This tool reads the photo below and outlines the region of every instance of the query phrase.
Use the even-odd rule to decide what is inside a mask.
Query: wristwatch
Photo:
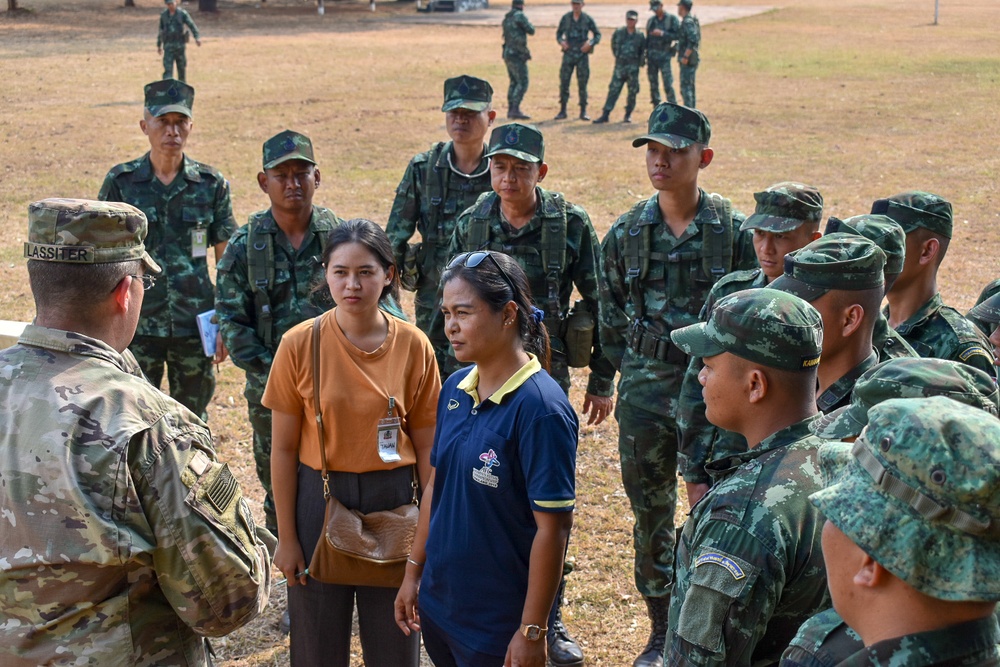
[[[536,641],[546,636],[547,628],[532,624],[520,624],[520,631],[528,641]]]

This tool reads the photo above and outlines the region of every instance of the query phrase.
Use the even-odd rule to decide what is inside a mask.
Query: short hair
[[[929,239],[934,239],[938,240],[939,246],[939,250],[935,262],[935,268],[940,266],[949,248],[951,239],[933,231],[919,226],[908,234],[915,236],[921,245]]]
[[[799,370],[786,370],[773,367],[735,355],[739,365],[739,369],[743,372],[748,372],[752,369],[760,369],[767,378],[770,385],[779,386],[782,392],[791,395],[800,395],[815,394],[817,379],[817,371],[819,364]]]
[[[137,259],[121,262],[84,264],[28,260],[27,265],[29,281],[37,312],[59,310],[84,320],[88,320],[94,305],[103,301],[127,275],[138,275],[143,261]]]
[[[388,274],[390,267],[396,267],[390,283],[384,287],[378,301],[383,302],[390,296],[398,301],[399,297],[399,272],[392,249],[391,243],[385,231],[375,223],[362,217],[348,220],[335,228],[328,234],[326,246],[322,255],[322,263],[325,268],[333,253],[339,246],[349,243],[357,243],[367,248],[377,259]],[[315,289],[322,290],[326,283],[320,283]]]

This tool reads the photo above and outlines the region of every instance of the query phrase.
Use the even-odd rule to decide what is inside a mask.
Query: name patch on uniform
[[[500,462],[493,449],[489,449],[489,451],[481,454],[479,458],[485,463],[482,468],[473,469],[472,473],[472,477],[475,482],[494,488],[498,488],[499,478],[493,474],[491,468],[500,466]]]
[[[450,399],[447,405],[447,409],[450,411],[456,409],[460,406],[459,402],[455,399]]]
[[[705,553],[697,558],[695,562],[695,568],[705,564],[714,564],[723,567],[729,571],[736,580],[743,579],[746,575],[742,569],[732,558],[716,553]]]
[[[821,356],[819,355],[811,357],[806,357],[802,358],[801,369],[807,369],[816,366],[820,363]]]
[[[94,263],[94,247],[83,246],[53,245],[24,242],[24,256],[29,259],[48,261],[79,263]]]

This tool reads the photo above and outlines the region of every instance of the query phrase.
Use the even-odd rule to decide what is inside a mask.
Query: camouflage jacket
[[[832,607],[812,617],[804,623],[781,657],[780,667],[834,667],[865,648],[859,635],[846,624]]]
[[[579,54],[583,44],[588,42],[594,47],[600,42],[601,34],[597,25],[589,14],[582,12],[579,20],[574,20],[573,12],[569,11],[561,17],[556,34],[557,42],[565,41],[569,43],[569,49],[565,54]],[[592,39],[588,36],[592,34]]]
[[[881,314],[875,324],[873,332],[873,346],[878,353],[880,363],[895,358],[912,358],[920,356],[906,340],[894,329],[890,327],[885,316]]]
[[[810,494],[822,488],[817,449],[824,442],[808,431],[815,416],[783,429],[763,440],[756,449],[708,465],[717,483],[694,507],[677,544],[675,584],[671,595],[665,664],[745,666],[776,663],[801,624],[815,613],[830,606],[820,540],[824,520],[822,514],[807,501]]]
[[[867,358],[824,390],[816,399],[818,409],[825,414],[850,404],[851,393],[858,378],[879,363],[878,353],[873,349]]]
[[[701,190],[698,213],[680,237],[675,237],[664,222],[659,208],[657,195],[637,204],[614,223],[602,242],[601,253],[601,292],[599,325],[601,341],[604,352],[621,373],[618,387],[619,399],[656,414],[673,417],[688,359],[680,365],[642,355],[629,344],[631,333],[638,327],[666,342],[671,331],[697,322],[699,313],[715,280],[703,270],[707,234],[722,223],[713,197]],[[650,227],[650,252],[657,258],[649,262],[648,274],[642,279],[628,276],[625,239],[633,225]],[[745,216],[734,209],[731,213],[733,229],[730,270],[750,269],[756,266],[751,233],[737,231]],[[642,303],[636,303],[635,295],[640,295]]]
[[[214,289],[209,276],[206,256],[192,257],[192,236],[194,229],[206,233],[207,253],[217,244],[228,241],[237,226],[232,210],[229,185],[220,172],[211,167],[184,156],[182,168],[170,185],[164,185],[155,177],[148,153],[141,158],[114,166],[107,175],[98,196],[99,200],[125,202],[141,209],[148,219],[148,234],[145,241],[146,249],[163,270],[154,287],[145,293],[136,335],[162,337],[198,336],[196,315],[214,308]]]
[[[677,45],[678,54],[682,57],[688,49],[692,50],[690,65],[696,64],[697,56],[699,52],[701,32],[698,20],[690,14],[681,21]]]
[[[535,29],[521,9],[511,9],[505,16],[502,22],[503,46],[502,58],[522,61],[531,60],[531,55],[527,45],[527,36],[535,34]]]
[[[920,356],[945,359],[962,362],[986,372],[992,377],[997,378],[991,347],[976,327],[953,308],[944,306],[940,294],[935,294],[924,306],[895,329],[901,334]],[[889,317],[888,306],[883,313]]]
[[[674,14],[667,12],[662,19],[655,14],[648,20],[646,26],[647,50],[650,62],[661,63],[672,58],[676,51],[675,42],[678,38],[680,30],[680,19]],[[665,34],[661,36],[652,36],[652,30],[662,30]]]
[[[855,654],[840,664],[846,667],[888,667],[898,665],[960,665],[964,667],[995,667],[1000,664],[1000,632],[995,617],[991,616],[986,618],[949,626],[941,629],[904,636],[876,643]]]
[[[178,7],[172,16],[167,8],[161,12],[157,40],[157,47],[166,46],[183,46],[185,42],[184,34],[186,25],[196,40],[200,38],[198,29],[190,14],[185,10]]]
[[[255,527],[250,509],[228,465],[218,462],[209,430],[194,414],[130,372],[128,360],[104,343],[84,335],[29,325],[16,345],[0,352],[0,499],[5,523],[0,538],[3,566],[0,570],[0,663],[7,665],[69,664],[105,667],[119,665],[208,665],[203,636],[222,636],[249,622],[267,605],[270,583],[269,549],[275,544],[270,534]]]
[[[616,59],[615,67],[627,66],[641,66],[645,64],[646,39],[642,32],[636,29],[631,35],[626,27],[621,27],[614,32],[612,38],[612,51]]]

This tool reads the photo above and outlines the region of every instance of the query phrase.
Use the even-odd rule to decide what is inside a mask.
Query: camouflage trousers
[[[515,59],[505,59],[509,80],[509,85],[507,95],[508,108],[514,108],[519,106],[525,95],[529,85],[529,76],[527,60]]]
[[[146,377],[156,387],[160,387],[166,365],[170,395],[207,423],[207,406],[213,397],[216,382],[213,357],[206,357],[199,337],[153,337],[136,335],[129,347]]]
[[[649,56],[647,73],[650,86],[651,102],[654,107],[662,102],[659,87],[659,81],[662,76],[663,82],[663,86],[668,102],[673,103],[677,102],[676,96],[673,85],[672,62],[672,56],[666,55],[661,57]]]
[[[173,66],[176,61],[177,73],[177,79],[181,81],[186,81],[186,48],[184,44],[177,45],[171,44],[167,44],[163,46],[163,66],[164,68],[163,79],[173,78]]]
[[[576,51],[568,51],[563,53],[562,63],[560,69],[560,104],[564,105],[568,102],[570,95],[570,84],[574,69],[576,70],[579,95],[579,103],[582,108],[587,106],[587,86],[590,74],[589,65],[589,55]]]
[[[265,493],[263,505],[265,520],[265,526],[273,535],[278,536],[275,508],[272,493],[271,474],[272,418],[271,410],[258,403],[248,401],[248,418],[252,428],[252,447],[257,476]]]
[[[677,448],[676,425],[673,419],[650,412],[619,400],[615,412],[619,427],[619,450],[623,483],[634,516],[633,541],[635,554],[634,575],[637,589],[644,597],[661,598],[669,596],[673,582],[675,541],[674,518],[677,493]]]
[[[683,100],[683,105],[691,108],[696,108],[695,77],[697,65],[680,65],[680,90]]]
[[[631,114],[635,107],[637,95],[639,91],[639,64],[630,64],[620,66],[616,64],[609,86],[608,95],[603,109],[604,113],[609,113],[614,109],[623,87],[627,84],[628,88],[625,115]]]

